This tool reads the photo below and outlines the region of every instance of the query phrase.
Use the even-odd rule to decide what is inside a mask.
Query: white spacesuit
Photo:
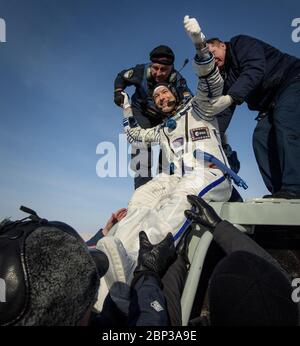
[[[224,164],[228,165],[226,157],[222,149],[217,122],[214,116],[208,116],[201,106],[210,100],[217,100],[222,93],[223,81],[212,55],[204,61],[199,61],[196,56],[194,62],[195,71],[199,78],[199,82],[196,95],[191,100],[183,100],[171,115],[167,117],[163,124],[150,129],[141,129],[133,120],[130,105],[125,99],[124,106],[124,129],[129,141],[137,146],[144,146],[150,143],[159,143],[164,154],[168,158],[167,172],[163,172],[135,191],[129,203],[126,217],[120,222],[114,235],[105,237],[98,242],[97,247],[108,255],[110,263],[109,271],[103,280],[109,289],[117,281],[130,284],[137,259],[139,247],[138,235],[141,230],[145,231],[150,241],[155,244],[161,241],[169,231],[177,241],[189,225],[184,215],[184,211],[191,208],[186,195],[198,195],[209,201],[227,201],[230,197],[232,188],[230,179],[218,168],[203,160],[203,156],[195,157],[195,153],[204,152],[211,154]],[[115,296],[115,301],[121,299],[122,294],[126,295],[123,287],[114,293],[110,292],[111,296]],[[103,283],[100,289],[100,297],[104,292]],[[168,174],[170,169],[173,174]]]

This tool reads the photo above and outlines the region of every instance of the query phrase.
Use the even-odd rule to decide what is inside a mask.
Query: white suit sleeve
[[[127,136],[128,142],[138,148],[143,148],[147,147],[151,143],[160,143],[160,130],[161,126],[159,125],[155,127],[148,129],[142,129],[137,123],[133,115],[131,107],[128,98],[127,93],[124,100],[123,110],[123,114],[124,118],[123,121],[124,131]]]
[[[130,144],[134,144],[136,148],[142,148],[147,147],[148,144],[153,143],[159,144],[160,142],[160,125],[157,126],[149,129],[142,129],[140,126],[139,127],[132,116],[132,119],[128,118],[125,118],[123,122],[124,126],[124,131],[127,136],[127,139]],[[130,125],[133,124],[135,125]]]
[[[224,82],[218,68],[215,64],[215,60],[212,54],[210,58],[204,61],[199,60],[195,57],[193,65],[196,73],[199,78],[196,94],[192,100],[193,111],[196,115],[205,120],[211,120],[215,117],[207,112],[207,103],[222,95],[223,88]]]

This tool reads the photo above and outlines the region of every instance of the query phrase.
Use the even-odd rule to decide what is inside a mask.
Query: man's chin
[[[172,106],[166,106],[162,108],[161,109],[162,112],[167,114],[172,112],[174,109],[175,108],[174,105]]]
[[[223,61],[218,60],[217,62],[216,60],[216,65],[218,68],[222,68],[224,65]]]

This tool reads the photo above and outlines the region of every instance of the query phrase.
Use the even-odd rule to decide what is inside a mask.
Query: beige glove
[[[204,116],[211,117],[220,113],[229,107],[230,107],[233,102],[231,96],[227,95],[221,95],[223,96],[216,97],[205,101],[203,100],[200,107],[202,112]]]

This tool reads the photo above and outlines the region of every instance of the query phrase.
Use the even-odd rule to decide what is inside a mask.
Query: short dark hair
[[[218,43],[216,44],[224,43],[223,41],[216,37],[212,37],[214,38],[211,38],[207,40],[206,41],[207,44],[214,44]]]

